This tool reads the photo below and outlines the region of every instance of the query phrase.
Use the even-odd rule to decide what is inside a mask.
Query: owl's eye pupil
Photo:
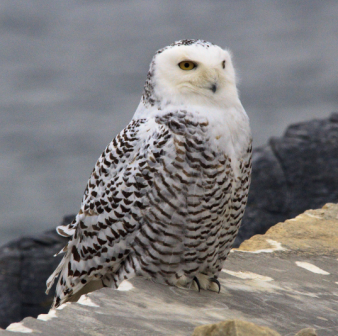
[[[189,68],[190,64],[188,63],[184,63],[184,66],[187,68]]]

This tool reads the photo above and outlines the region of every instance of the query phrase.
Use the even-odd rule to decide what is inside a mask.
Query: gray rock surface
[[[315,328],[319,336],[336,336],[338,332],[338,310],[337,291],[338,273],[337,267],[338,247],[338,204],[328,204],[322,209],[307,211],[303,214],[271,228],[265,235],[252,237],[231,253],[220,275],[219,280],[222,286],[221,293],[206,291],[197,292],[159,284],[138,277],[121,284],[120,290],[105,288],[82,297],[78,303],[65,304],[61,309],[50,311],[49,315],[41,315],[36,319],[29,317],[24,319],[21,323],[10,325],[7,330],[0,330],[0,336],[20,335],[25,332],[35,335],[57,336],[61,335],[74,336],[95,335],[142,336],[161,335],[190,336],[197,326],[216,323],[231,319],[239,319],[272,329],[284,336],[295,335],[300,329]]]
[[[279,222],[294,217],[307,209],[320,207],[329,202],[338,202],[338,113],[332,113],[329,119],[315,120],[292,125],[288,127],[283,137],[279,138],[272,138],[267,145],[255,149],[253,153],[253,161],[252,182],[247,207],[240,231],[234,246],[238,246],[241,242],[257,234],[265,233],[267,229]]]

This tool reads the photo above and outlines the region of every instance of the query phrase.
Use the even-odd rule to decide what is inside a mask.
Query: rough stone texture
[[[317,336],[317,334],[315,330],[316,329],[310,328],[306,328],[301,330],[294,336]]]
[[[300,254],[310,254],[316,256],[321,255],[338,256],[338,204],[327,203],[322,209],[314,210],[308,210],[295,218],[279,223],[272,227],[263,235],[256,235],[242,243],[238,250],[243,251],[250,251],[252,252],[263,249],[270,249],[275,247],[274,242],[278,242],[282,244],[283,248],[292,253],[297,252]]]
[[[238,320],[231,320],[222,322],[215,324],[211,324],[202,326],[195,328],[194,332],[193,332],[192,336],[249,336],[247,335],[254,336],[280,336],[280,334],[266,327],[261,327],[249,322]]]
[[[21,238],[3,246],[0,249],[0,327],[6,327],[10,323],[18,321],[27,316],[32,316],[36,317],[39,314],[47,312],[52,302],[52,293],[46,297],[45,292],[45,284],[46,280],[56,267],[60,261],[61,255],[53,259],[53,255],[65,245],[66,240],[56,234],[55,230],[44,233],[38,236]],[[71,219],[67,216],[64,220],[68,222]]]
[[[302,328],[315,328],[320,336],[336,336],[338,332],[338,270],[337,266],[338,244],[332,244],[328,238],[328,228],[338,227],[338,205],[328,204],[321,209],[309,211],[293,220],[282,223],[271,229],[258,240],[254,237],[238,249],[234,249],[227,260],[219,278],[222,287],[221,294],[207,291],[196,292],[162,285],[140,278],[122,284],[122,290],[114,290],[107,288],[91,293],[79,303],[68,304],[61,310],[52,311],[39,319],[25,318],[20,324],[8,327],[13,331],[1,330],[0,335],[20,335],[13,330],[31,331],[31,335],[77,335],[139,335],[191,335],[197,326],[225,321],[231,319],[239,319],[272,329],[284,336],[294,335]],[[329,230],[333,240],[337,234]],[[305,237],[306,243],[300,243]]]
[[[338,202],[338,113],[332,113],[331,117],[327,119],[310,121],[292,125],[288,127],[283,137],[270,139],[268,144],[253,151],[253,162],[252,181],[248,203],[240,231],[235,243],[235,247],[253,235],[265,233],[267,229],[277,223],[296,216],[308,209],[321,207],[328,202]]]

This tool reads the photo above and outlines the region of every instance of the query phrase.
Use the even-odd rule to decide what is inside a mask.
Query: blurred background
[[[107,144],[130,120],[139,102],[150,61],[156,50],[180,39],[201,38],[231,50],[240,80],[239,86],[242,102],[251,120],[255,147],[262,145],[272,136],[281,136],[288,124],[315,118],[325,118],[338,108],[338,2],[334,0],[236,0],[220,1],[214,0],[172,1],[47,0],[0,0],[0,150],[1,154],[0,167],[1,190],[0,199],[0,245],[21,235],[34,234],[55,227],[64,216],[78,211],[87,180],[97,159]]]

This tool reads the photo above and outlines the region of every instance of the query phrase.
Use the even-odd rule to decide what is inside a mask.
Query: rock
[[[327,119],[310,121],[292,125],[288,127],[283,137],[279,138],[272,138],[267,145],[253,150],[253,163],[252,180],[247,207],[239,233],[234,246],[238,247],[240,243],[256,234],[262,234],[274,224],[296,216],[308,209],[318,208],[329,202],[338,203],[338,113],[334,113]]]
[[[338,256],[338,223],[337,219],[338,211],[338,204],[327,203],[322,209],[312,210],[307,210],[302,214],[293,219],[288,220],[271,227],[264,235],[256,235],[243,242],[238,249],[239,251],[254,252],[261,250],[272,249],[284,249],[285,253],[288,251],[297,252],[300,254],[311,255],[315,256],[320,255]]]
[[[191,336],[249,336],[247,335],[254,336],[280,336],[280,334],[266,327],[261,327],[249,322],[238,320],[227,320],[229,321],[222,322],[215,324],[204,325],[196,328]]]
[[[0,327],[6,327],[11,322],[17,321],[21,319],[20,272],[20,267],[21,253],[11,244],[1,248],[0,251]]]
[[[0,330],[0,336],[22,335],[17,330],[28,332],[33,336],[81,335],[142,336],[157,335],[169,335],[184,336],[193,334],[195,328],[204,324],[214,324],[230,320],[239,320],[270,328],[281,335],[295,335],[300,329],[314,327],[320,331],[320,336],[331,336],[338,335],[337,266],[338,244],[330,241],[329,236],[336,240],[337,233],[333,229],[338,226],[338,204],[328,204],[320,209],[308,211],[292,220],[277,224],[257,239],[256,235],[236,249],[232,250],[218,279],[221,285],[221,292],[184,290],[176,287],[162,285],[142,278],[136,278],[122,283],[120,290],[104,288],[82,297],[78,303],[67,304],[60,309],[51,311],[48,315],[40,315],[38,319],[27,317],[21,323],[10,326],[10,330]]]
[[[248,203],[239,233],[236,239],[234,246],[239,246],[240,243],[258,233],[263,233],[274,224],[284,219],[284,214],[287,210],[288,206],[287,201],[287,189],[286,180],[282,168],[269,145],[255,149],[253,155],[253,163],[252,180],[250,188]]]
[[[48,277],[54,270],[57,266],[62,256],[53,258],[53,255],[60,250],[65,245],[67,240],[56,233],[54,229],[40,235],[29,237],[22,237],[5,245],[0,248],[0,267],[1,271],[0,278],[0,327],[6,327],[12,322],[16,322],[27,316],[31,316],[35,317],[42,313],[47,313],[52,302],[53,291],[47,296],[45,293],[45,284]],[[72,220],[74,216],[69,217],[65,217],[64,221],[68,222]]]
[[[55,230],[52,230],[37,237],[27,238],[22,238],[19,243],[19,246],[21,254],[21,263],[20,267],[21,271],[20,278],[21,304],[21,314],[23,317],[28,316],[32,316],[36,317],[37,315],[48,311],[52,302],[52,299],[54,288],[49,295],[45,295],[46,281],[47,279],[57,266],[62,257],[61,255],[54,258],[53,255],[63,248],[66,243],[66,240],[56,234]]]
[[[317,334],[315,330],[316,329],[310,328],[306,328],[301,330],[294,336],[317,336]]]

